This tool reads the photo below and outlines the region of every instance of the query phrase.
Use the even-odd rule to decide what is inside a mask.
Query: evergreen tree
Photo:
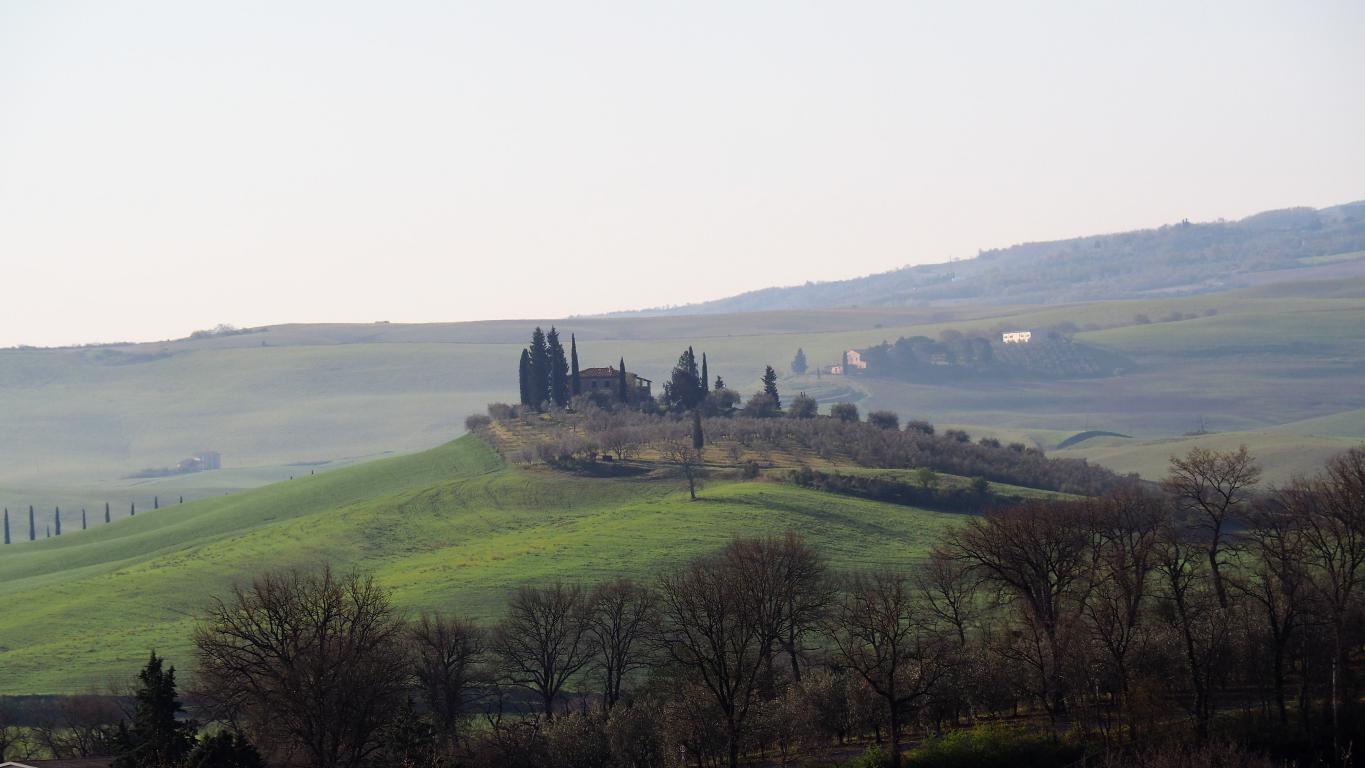
[[[200,740],[185,762],[186,768],[265,768],[265,764],[256,748],[241,734],[229,731],[223,731]]]
[[[710,391],[710,382],[707,363],[707,357],[705,353],[703,353],[702,358],[700,376],[700,381],[702,388],[704,394]]]
[[[665,385],[665,399],[671,409],[692,410],[703,401],[705,392],[701,384],[700,375],[693,349],[689,346],[680,356],[670,375],[670,380]]]
[[[781,410],[781,403],[779,394],[777,388],[777,376],[774,369],[770,365],[765,367],[765,372],[762,378],[763,388],[763,393],[771,399],[775,408]]]
[[[576,396],[581,394],[581,389],[579,361],[576,345],[576,337],[571,333],[571,345],[570,362],[571,370],[570,374],[571,378],[571,395]]]
[[[82,508],[82,530],[88,530],[88,523],[87,514],[85,508]]]
[[[177,698],[174,666],[163,670],[164,660],[153,652],[146,666],[139,675],[139,686],[134,695],[136,705],[132,722],[114,764],[114,768],[174,768],[183,765],[194,744],[194,737],[197,727],[192,721],[181,722],[177,717],[184,710]]]
[[[520,400],[523,405],[529,406],[533,405],[531,398],[532,398],[530,381],[531,377],[531,367],[530,358],[528,350],[524,348],[521,354],[519,366],[519,378]]]
[[[628,402],[629,398],[629,394],[627,384],[626,370],[623,357],[620,360],[618,372],[618,400],[623,403]]]
[[[803,349],[799,348],[791,364],[791,369],[793,373],[800,375],[806,372],[808,368],[807,361]]]
[[[538,327],[534,330],[529,352],[530,360],[530,383],[529,390],[532,401],[530,405],[538,410],[549,400],[549,392],[547,387],[549,378],[549,364],[548,351],[544,332]]]
[[[720,375],[717,375],[714,385],[714,390],[719,391],[725,389],[725,383]]]
[[[104,522],[107,524],[111,522],[110,504],[107,502],[105,503]]]
[[[549,358],[549,366],[547,386],[551,401],[558,407],[565,407],[569,401],[568,365],[564,349],[560,341],[557,329],[552,326],[547,338],[547,351]]]
[[[56,535],[60,536],[62,532],[60,509],[58,507],[54,509]]]
[[[3,541],[5,545],[11,544],[10,523],[8,509],[4,508],[3,525],[4,529],[3,532]]]
[[[693,448],[699,451],[703,449],[705,444],[704,434],[702,427],[701,414],[700,410],[694,409],[692,412],[692,440]]]
[[[34,509],[32,505],[29,506],[29,525],[30,541],[36,541],[36,526]]]
[[[135,502],[130,502],[130,517],[135,515]]]
[[[158,496],[154,496],[154,510],[159,509],[159,498]]]

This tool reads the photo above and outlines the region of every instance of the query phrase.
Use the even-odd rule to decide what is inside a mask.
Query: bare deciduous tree
[[[494,629],[491,646],[497,658],[500,675],[510,684],[530,690],[540,697],[545,718],[553,720],[555,704],[568,680],[591,660],[590,645],[585,638],[587,627],[584,618],[584,597],[580,586],[557,584],[543,588],[523,587],[511,598],[505,618]]]
[[[943,672],[942,654],[918,613],[909,576],[898,571],[853,576],[844,591],[845,595],[834,616],[828,634],[838,651],[840,659],[859,675],[885,703],[888,710],[892,766],[900,766],[900,726],[905,709],[922,702]]]
[[[1014,660],[1030,669],[1035,682],[1034,691],[1054,722],[1066,709],[1068,682],[1064,671],[1081,629],[1081,617],[1093,586],[1098,540],[1086,510],[1077,504],[1047,501],[1036,501],[969,521],[967,525],[950,537],[949,550],[986,581],[1000,588],[1008,603],[1016,607],[1021,629],[1019,641],[1004,649]]]
[[[1228,606],[1227,590],[1222,571],[1227,526],[1231,518],[1245,510],[1250,500],[1250,490],[1260,481],[1261,471],[1244,444],[1235,452],[1222,452],[1195,447],[1183,458],[1171,457],[1169,474],[1162,484],[1175,498],[1178,509],[1194,519],[1194,526],[1204,532],[1206,552],[1212,581],[1220,606],[1226,610]]]
[[[395,615],[387,594],[370,578],[357,574],[337,575],[328,567],[315,572],[291,570],[261,576],[247,586],[237,586],[227,599],[216,598],[194,634],[199,675],[198,695],[212,706],[213,714],[251,735],[252,740],[283,762],[300,758],[314,768],[356,768],[378,750],[380,732],[402,700],[408,671],[401,648],[402,624]]]
[[[407,643],[412,657],[413,671],[423,702],[431,714],[441,740],[447,748],[459,742],[459,725],[467,713],[469,705],[477,698],[478,680],[477,665],[485,654],[486,634],[483,629],[462,618],[439,613],[423,614],[407,628]]]
[[[726,737],[729,766],[738,766],[740,749],[748,717],[757,700],[760,681],[765,669],[762,647],[764,634],[762,624],[743,595],[749,587],[741,574],[722,557],[695,560],[678,572],[663,576],[659,582],[660,616],[657,639],[668,655],[707,691],[719,709]]]
[[[691,441],[671,440],[664,443],[659,449],[661,457],[667,462],[676,466],[679,473],[686,481],[691,500],[696,500],[698,490],[705,472],[702,462],[702,449],[694,447]]]
[[[602,675],[604,705],[609,710],[620,700],[625,677],[645,663],[644,640],[653,623],[656,606],[655,597],[651,590],[627,579],[622,578],[598,585],[589,596],[585,618],[595,664]]]

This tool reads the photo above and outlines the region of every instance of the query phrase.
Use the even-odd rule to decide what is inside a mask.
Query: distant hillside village
[[[930,381],[978,376],[1044,378],[1084,378],[1116,375],[1131,367],[1131,363],[1120,356],[1073,341],[1067,333],[1060,331],[1013,330],[1000,332],[998,336],[970,335],[950,329],[942,332],[937,340],[925,336],[903,337],[861,350],[845,350],[840,362],[820,368],[818,372],[834,375],[866,375],[907,380]]]

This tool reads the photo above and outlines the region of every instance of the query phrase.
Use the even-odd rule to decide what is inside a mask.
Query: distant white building
[[[854,370],[866,370],[868,366],[862,357],[859,351],[850,349],[843,353],[843,363],[830,366],[829,372],[834,375],[846,375]]]
[[[1029,343],[1031,339],[1031,331],[1017,331],[1015,332],[1007,332],[1002,334],[1002,343],[1006,344],[1019,343]]]

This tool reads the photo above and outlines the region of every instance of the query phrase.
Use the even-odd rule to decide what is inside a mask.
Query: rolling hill
[[[1180,223],[1153,229],[1023,244],[981,251],[976,258],[910,267],[852,279],[764,289],[708,302],[625,313],[681,315],[843,307],[888,307],[969,302],[976,305],[1050,304],[1109,299],[1191,295],[1297,281],[1357,278],[1365,276],[1365,200],[1324,209],[1298,208],[1263,212],[1234,222]]]
[[[392,592],[401,610],[454,609],[484,620],[495,618],[507,594],[520,584],[555,580],[588,581],[624,574],[646,578],[660,569],[723,545],[731,536],[800,531],[840,568],[909,563],[924,552],[937,533],[955,524],[959,516],[827,494],[764,481],[716,481],[693,503],[677,480],[651,476],[606,481],[539,469],[510,468],[477,437],[467,436],[425,452],[381,460],[143,514],[120,523],[0,552],[0,694],[75,693],[101,686],[111,674],[134,671],[151,647],[185,668],[190,666],[190,635],[196,612],[235,581],[270,568],[329,563],[371,571]]]

